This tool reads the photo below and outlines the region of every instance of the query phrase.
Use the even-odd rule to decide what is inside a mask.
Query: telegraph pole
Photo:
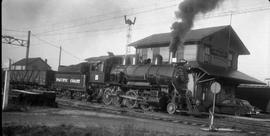
[[[3,97],[2,106],[2,110],[5,110],[7,108],[8,102],[8,98],[10,86],[10,72],[11,71],[7,70],[5,72],[4,86]]]
[[[125,59],[127,55],[130,51],[130,47],[129,49],[128,45],[131,41],[131,37],[132,27],[131,26],[135,24],[136,20],[136,16],[133,20],[132,22],[129,18],[128,20],[125,14],[124,18],[125,20],[125,24],[129,25],[128,26],[127,35],[127,41],[125,55]]]
[[[11,70],[12,62],[12,61],[9,57],[9,70]]]
[[[59,65],[58,70],[61,64],[61,59],[62,47],[60,46],[59,59]]]
[[[28,66],[29,53],[30,43],[30,39],[31,31],[28,31],[28,36],[26,50],[26,59],[25,70],[29,69],[27,68]]]

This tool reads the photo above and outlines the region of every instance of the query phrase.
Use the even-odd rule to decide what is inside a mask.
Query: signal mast
[[[128,45],[131,41],[131,35],[132,29],[132,25],[134,25],[136,21],[136,16],[133,20],[132,22],[129,18],[128,20],[126,15],[124,16],[125,24],[129,25],[128,26],[127,35],[126,34],[127,38],[127,41],[125,55],[125,59],[128,53],[129,54],[131,50],[130,46],[129,48]]]

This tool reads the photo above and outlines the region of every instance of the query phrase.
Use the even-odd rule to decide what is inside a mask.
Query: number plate
[[[95,75],[95,80],[99,80],[99,76],[97,75]]]

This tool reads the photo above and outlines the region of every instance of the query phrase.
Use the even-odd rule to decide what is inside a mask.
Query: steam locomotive
[[[183,110],[192,111],[196,105],[190,94],[190,92],[187,88],[189,70],[184,60],[177,63],[170,64],[152,63],[137,63],[127,58],[125,59],[121,56],[107,56],[88,63],[81,63],[79,70],[64,71],[66,70],[58,71],[52,71],[42,72],[44,76],[34,76],[33,78],[37,77],[41,78],[46,77],[41,80],[31,79],[31,72],[30,70],[26,71],[21,71],[11,70],[11,84],[19,88],[20,82],[25,88],[25,85],[32,87],[41,87],[50,90],[54,90],[59,97],[66,96],[76,99],[91,101],[101,101],[106,105],[112,104],[118,106],[125,106],[129,108],[141,108],[144,110],[156,109],[165,110],[172,115],[177,110]],[[29,75],[27,78],[21,75]],[[123,60],[125,63],[123,66]],[[36,82],[41,81],[43,82]]]

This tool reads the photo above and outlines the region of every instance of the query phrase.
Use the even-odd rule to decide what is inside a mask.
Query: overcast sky
[[[64,50],[62,54],[62,65],[67,65],[79,63],[86,58],[95,56],[106,55],[108,51],[118,54],[124,54],[126,41],[127,26],[125,25],[123,16],[126,15],[132,19],[137,16],[137,21],[133,28],[132,35],[132,41],[135,41],[155,33],[170,32],[170,26],[176,19],[173,14],[177,10],[177,6],[182,0],[2,0],[2,35],[8,35],[23,39],[27,39],[27,31],[31,29],[32,35],[31,34],[30,57],[39,57],[48,59],[48,62],[55,71],[58,66],[59,46],[61,45]],[[270,78],[270,2],[267,0],[225,0],[216,10],[204,15],[197,16],[193,29],[231,24],[233,28],[250,52],[252,54],[238,57],[239,70],[262,81],[266,78]],[[2,66],[7,66],[9,57],[14,62],[19,60],[25,56],[26,48],[2,44]],[[228,13],[232,10],[232,19]]]

